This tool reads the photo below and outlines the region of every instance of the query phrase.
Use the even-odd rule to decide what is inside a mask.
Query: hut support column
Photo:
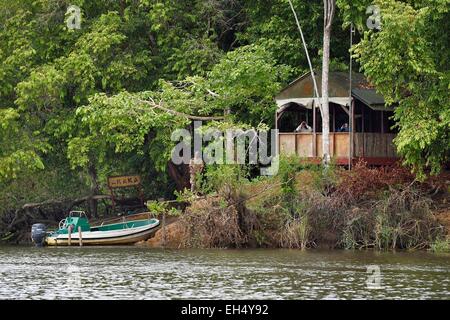
[[[349,171],[352,167],[352,160],[354,153],[353,154],[354,128],[354,101],[352,97],[352,56],[350,53],[349,58],[350,58],[349,65],[349,114],[348,112],[349,118],[349,161],[348,166],[349,164]],[[354,35],[353,23],[351,23],[350,28],[350,48],[352,48],[353,44],[353,33]]]
[[[315,102],[313,99],[313,143],[312,147],[313,155],[314,158],[317,157],[317,143],[316,126],[316,109]]]
[[[351,99],[349,109],[350,107],[349,118],[349,169],[351,169],[352,165],[352,160],[354,153],[353,148],[354,150],[354,101],[355,100]]]
[[[276,143],[279,144],[280,140],[279,142],[280,137],[279,139],[278,123],[279,117],[279,112],[277,108],[277,111],[275,113],[275,127],[276,139]],[[276,157],[277,156],[279,155],[277,151]]]
[[[334,134],[336,131],[336,107],[335,105],[331,105],[333,106],[332,109],[332,124],[331,129]]]
[[[362,112],[362,156],[364,159],[365,155],[365,109],[364,111],[365,107],[364,105],[361,106]]]

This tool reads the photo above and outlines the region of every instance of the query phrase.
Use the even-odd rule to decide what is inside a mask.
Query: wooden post
[[[278,128],[278,119],[279,121],[278,117],[279,115],[278,108],[275,114],[275,130],[279,129]]]
[[[161,244],[163,248],[166,246],[166,221],[165,212],[163,212],[162,217],[162,239]],[[164,198],[159,198],[158,200],[159,202],[163,202],[165,201]]]
[[[354,120],[354,110],[355,104],[353,99],[351,99],[350,106],[350,114],[349,133],[350,133],[349,140],[349,169],[351,169],[352,165],[352,159],[354,155],[354,133],[355,129]]]
[[[332,132],[336,132],[336,110],[335,105],[333,105],[332,112],[332,127],[331,125]]]
[[[279,138],[280,139],[278,127],[278,123],[279,117],[278,119],[279,115],[278,106],[277,107],[277,111],[275,113],[275,125],[276,139],[276,143],[278,146],[280,142]],[[278,152],[277,154],[274,156],[278,156]]]
[[[362,156],[364,159],[365,155],[365,109],[365,105],[362,105]]]
[[[355,128],[354,123],[354,100],[352,97],[352,54],[350,54],[349,57],[350,58],[349,65],[349,163],[348,161],[349,170],[351,170],[352,166],[352,159],[354,155],[353,148],[354,148],[353,143],[354,145],[354,132]],[[350,28],[350,48],[352,48],[353,44],[353,35],[354,31],[353,27],[353,23],[351,23]]]
[[[313,158],[316,158],[317,156],[317,141],[316,136],[317,138],[316,131],[316,109],[315,102],[313,99]]]
[[[72,227],[70,224],[68,227],[68,246],[71,246],[71,231]]]
[[[78,227],[79,239],[79,246],[81,247],[83,245],[82,242],[82,233],[81,226]]]
[[[332,157],[337,156],[336,145],[336,133],[334,132],[332,133],[330,133],[330,137],[332,134],[333,138],[332,143],[330,146],[330,157]]]
[[[295,152],[296,157],[298,154],[298,146],[297,137],[298,133],[295,132],[294,135],[294,139],[295,139],[294,143],[295,147],[294,146]],[[240,172],[239,170],[238,172]]]
[[[163,245],[162,243],[163,249],[166,245],[166,226],[165,211],[163,214],[162,225],[163,223],[162,237],[164,238],[162,239]]]

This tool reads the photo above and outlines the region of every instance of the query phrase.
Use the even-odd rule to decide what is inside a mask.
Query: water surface
[[[40,248],[21,246],[0,246],[0,299],[224,299],[450,299],[450,255],[424,252],[412,252],[332,251],[262,250],[165,250],[131,247],[54,247]],[[380,276],[376,273],[379,268]]]

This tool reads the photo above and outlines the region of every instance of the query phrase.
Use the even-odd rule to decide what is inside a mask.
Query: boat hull
[[[111,231],[98,231],[90,232],[92,231],[82,232],[81,239],[82,245],[95,245],[99,246],[114,245],[124,245],[131,244],[149,239],[159,227],[159,221],[157,222],[146,226],[133,229],[127,229]],[[49,236],[46,239],[46,245],[51,246],[69,246],[69,238],[67,234],[59,234],[61,235]],[[79,245],[80,242],[79,238],[79,234],[76,232],[71,235],[71,245]]]

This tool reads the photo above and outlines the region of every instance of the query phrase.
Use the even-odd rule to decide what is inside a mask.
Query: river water
[[[329,251],[313,250],[307,251],[287,250],[165,250],[134,247],[56,247],[39,248],[23,246],[0,246],[0,299],[450,299],[450,255],[417,252]]]

